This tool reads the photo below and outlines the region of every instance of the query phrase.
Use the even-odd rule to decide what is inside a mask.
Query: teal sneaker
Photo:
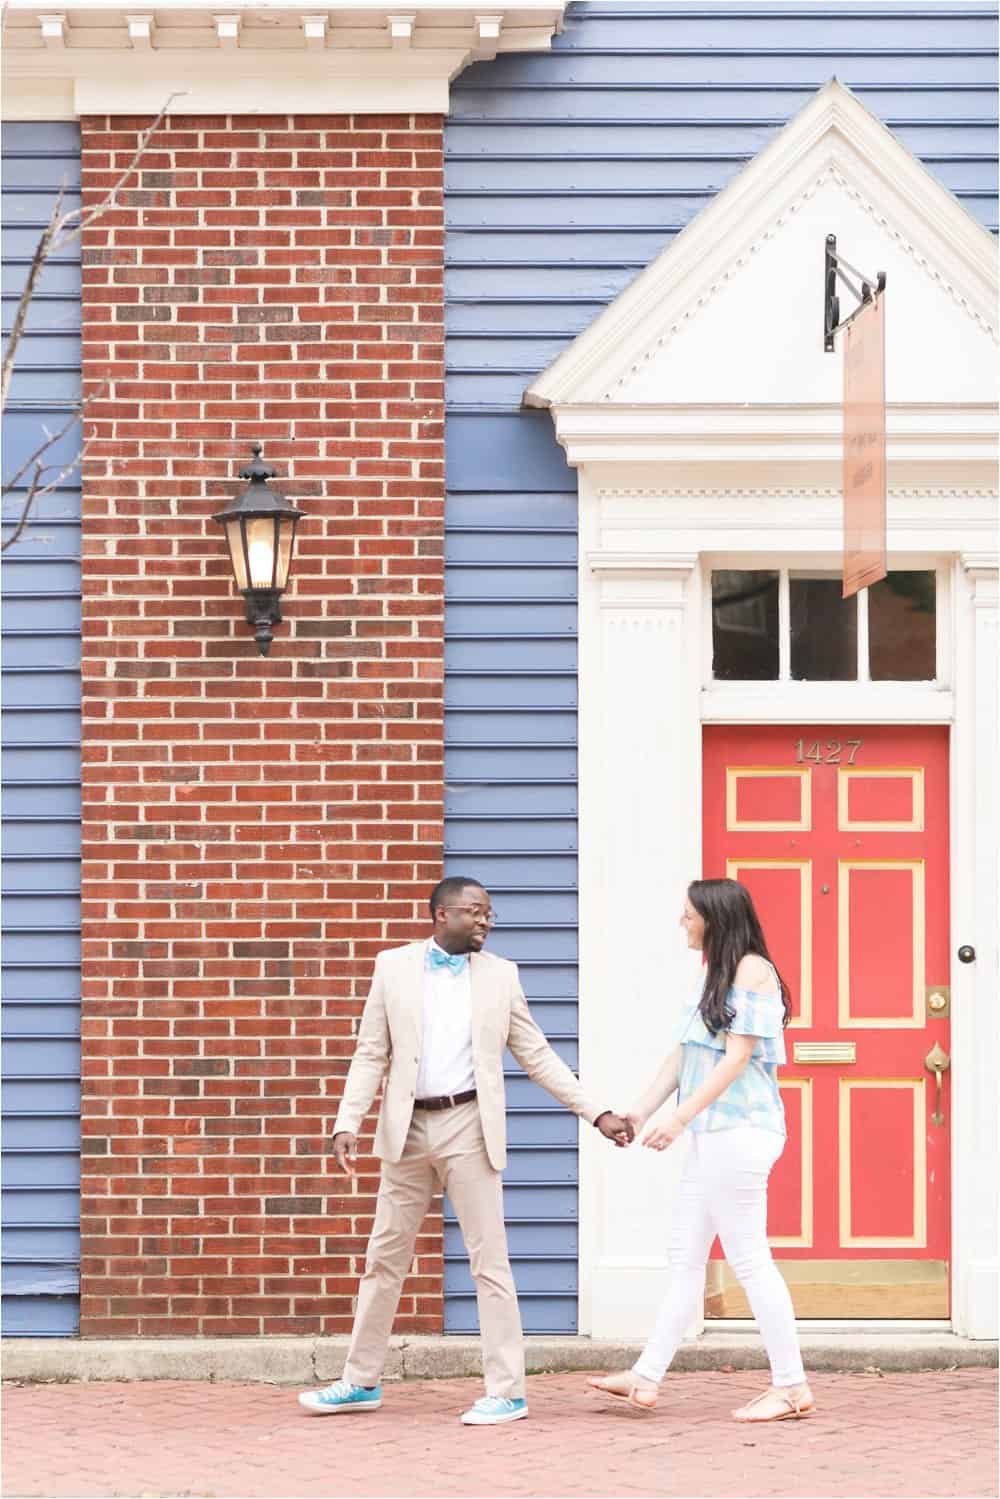
[[[460,1418],[463,1424],[474,1425],[490,1425],[501,1424],[527,1417],[528,1413],[526,1398],[513,1399],[486,1395],[477,1400],[471,1408],[463,1413]]]
[[[382,1391],[380,1383],[370,1390],[353,1384],[343,1378],[326,1387],[318,1390],[300,1393],[298,1397],[300,1406],[310,1414],[321,1415],[360,1411],[374,1411],[380,1408]]]

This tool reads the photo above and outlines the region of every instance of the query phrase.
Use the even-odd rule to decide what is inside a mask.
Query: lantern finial
[[[276,470],[262,459],[262,444],[258,441],[252,444],[251,449],[253,455],[251,460],[240,472],[240,477],[255,481],[266,481],[275,476]]]

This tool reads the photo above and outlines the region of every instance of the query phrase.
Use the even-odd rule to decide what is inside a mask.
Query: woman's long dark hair
[[[756,955],[773,964],[758,916],[749,892],[744,885],[732,879],[708,879],[693,881],[688,888],[688,899],[704,923],[703,951],[707,972],[699,1008],[706,1027],[714,1034],[726,1029],[735,1017],[727,1002],[728,992],[735,982],[735,974],[741,959],[749,954]],[[782,977],[777,974],[784,1008],[784,1025],[788,1024],[792,1012],[789,991]]]

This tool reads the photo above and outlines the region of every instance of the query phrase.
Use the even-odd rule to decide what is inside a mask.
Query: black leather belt
[[[476,1090],[472,1089],[458,1094],[422,1099],[414,1099],[414,1108],[433,1110],[444,1110],[473,1100],[477,1095]]]

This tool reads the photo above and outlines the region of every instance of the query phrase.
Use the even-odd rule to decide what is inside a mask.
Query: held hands
[[[611,1139],[618,1148],[624,1148],[631,1144],[645,1123],[644,1117],[633,1111],[620,1116],[608,1110],[595,1121],[597,1127],[606,1138]],[[672,1111],[648,1131],[640,1142],[645,1147],[662,1152],[678,1140],[684,1132],[685,1124],[676,1111]]]
[[[685,1130],[685,1123],[674,1110],[665,1116],[663,1120],[648,1131],[641,1141],[643,1146],[660,1151],[665,1150],[679,1139]]]
[[[617,1147],[622,1148],[627,1147],[634,1138],[635,1131],[633,1123],[628,1116],[622,1116],[610,1111],[604,1111],[595,1121],[596,1126],[604,1137],[612,1140]]]
[[[630,1112],[623,1116],[606,1110],[595,1121],[596,1126],[604,1137],[612,1140],[617,1148],[625,1148],[632,1143],[643,1122],[639,1116]],[[641,1142],[645,1147],[662,1151],[679,1139],[685,1127],[675,1111],[647,1133]],[[349,1131],[340,1131],[333,1138],[333,1154],[340,1172],[351,1177],[356,1176],[357,1136]]]

